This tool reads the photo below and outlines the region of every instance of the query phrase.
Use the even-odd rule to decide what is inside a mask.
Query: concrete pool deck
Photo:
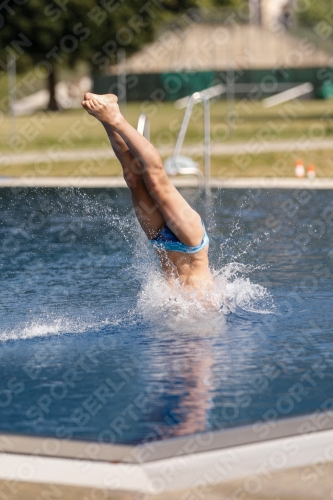
[[[36,483],[0,481],[0,498],[13,500],[60,499],[65,500],[105,500],[109,499],[116,500],[278,500],[329,500],[333,498],[333,463],[329,462],[325,464],[315,464],[310,467],[292,469],[287,471],[278,472],[268,476],[263,475],[257,476],[257,480],[251,482],[251,478],[246,478],[240,481],[233,481],[223,484],[211,485],[154,495],[145,495],[138,492],[112,491],[104,489],[97,489]]]
[[[48,488],[51,484],[56,488],[68,488],[74,491],[78,489],[113,492],[113,496],[86,496],[81,498],[147,498],[193,500],[199,498],[230,498],[234,500],[243,500],[254,495],[258,498],[272,498],[264,495],[279,495],[286,499],[299,498],[306,499],[333,498],[333,412],[318,412],[307,416],[258,423],[254,425],[198,434],[138,445],[102,445],[92,442],[68,441],[44,438],[4,435],[0,436],[0,492],[0,498],[6,498],[4,489],[19,483],[30,483],[29,489],[36,492],[36,488]],[[313,485],[320,485],[322,497],[312,495]],[[208,491],[203,497],[202,490]]]
[[[257,177],[245,178],[211,178],[210,183],[211,188],[236,189],[318,189],[333,189],[333,178],[316,178],[312,180],[305,178],[263,178]],[[72,187],[79,188],[122,188],[126,187],[125,180],[121,177],[21,177],[0,177],[0,187],[33,187],[68,188]],[[198,187],[198,182],[197,178],[191,177],[171,177],[171,182],[178,188],[185,187]]]

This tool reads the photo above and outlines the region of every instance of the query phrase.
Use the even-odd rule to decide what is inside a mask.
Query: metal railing
[[[166,172],[170,175],[197,175],[200,187],[204,186],[205,195],[210,196],[211,192],[210,185],[211,161],[210,134],[210,99],[218,96],[224,93],[226,89],[225,85],[220,84],[215,86],[193,94],[179,101],[179,108],[186,104],[186,109],[172,156],[165,161],[164,165]],[[203,104],[204,112],[203,118],[204,132],[204,176],[196,162],[190,157],[180,155],[184,140],[188,128],[194,105],[201,102]],[[137,131],[150,141],[150,125],[146,114],[141,113],[138,120]]]
[[[293,87],[289,89],[271,96],[263,100],[263,107],[268,108],[284,103],[302,96],[311,94],[314,90],[314,86],[311,82],[307,82]]]
[[[210,139],[210,102],[208,97],[202,92],[196,92],[189,98],[183,120],[177,140],[172,157],[174,163],[177,167],[177,160],[179,157],[192,113],[194,105],[201,102],[203,103],[204,113],[204,187],[206,195],[210,195],[210,178],[211,162]],[[187,174],[194,173],[194,166],[192,169],[179,167],[177,169],[179,174]],[[200,169],[197,168],[197,173],[198,177],[202,176]]]
[[[137,131],[142,135],[148,140],[150,141],[150,123],[148,118],[146,114],[145,113],[141,113],[139,116],[137,128]]]
[[[210,184],[211,160],[210,137],[210,99],[224,93],[226,89],[224,85],[220,84],[200,92],[196,92],[189,97],[182,99],[180,104],[186,104],[186,108],[178,137],[176,143],[172,157],[165,162],[166,171],[173,174],[177,173],[183,175],[196,174],[198,177],[200,185],[203,178],[204,180],[204,189],[207,196],[211,195]],[[204,176],[192,158],[180,155],[184,140],[192,113],[194,105],[201,102],[203,103],[204,113]]]
[[[199,94],[203,95],[209,99],[220,96],[221,94],[225,93],[227,89],[225,85],[223,84],[218,84],[199,92],[201,93]],[[191,95],[186,97],[179,99],[175,101],[174,106],[178,109],[186,108],[190,99],[192,96]]]

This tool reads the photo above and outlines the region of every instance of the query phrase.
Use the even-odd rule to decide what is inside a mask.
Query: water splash
[[[76,318],[69,319],[67,318],[53,318],[44,317],[21,325],[17,325],[13,328],[0,332],[0,342],[23,340],[30,340],[36,338],[43,338],[60,335],[69,334],[80,334],[92,331],[101,331],[107,327],[115,327],[123,323],[123,318],[121,317],[108,318],[100,321],[92,321]]]
[[[68,249],[61,250],[52,261],[47,258],[49,248],[58,248],[54,233],[58,226],[63,227],[62,212],[57,217],[53,215],[40,233],[38,241],[31,238],[31,248],[38,256],[31,267],[29,248],[24,248],[15,258],[19,269],[19,259],[26,258],[25,275],[19,271],[15,291],[10,300],[13,305],[9,324],[0,334],[0,341],[41,338],[69,333],[78,334],[92,331],[99,332],[120,326],[124,332],[127,327],[148,325],[158,330],[162,325],[171,332],[174,328],[180,331],[187,324],[201,332],[206,328],[220,332],[222,325],[226,324],[229,315],[238,311],[260,314],[270,314],[274,312],[274,304],[271,296],[265,288],[252,282],[249,277],[255,268],[234,262],[223,266],[221,262],[221,253],[214,263],[218,268],[213,270],[214,286],[212,290],[186,291],[177,281],[172,288],[163,277],[157,257],[149,244],[132,211],[127,210],[122,214],[114,211],[114,200],[109,200],[102,206],[85,193],[69,192],[63,193],[59,204],[61,208],[65,195],[71,196],[67,210],[73,206],[76,219],[84,222],[84,227],[75,233],[76,238]],[[17,303],[21,298],[19,290],[31,291],[28,306],[21,302],[22,318],[15,318]],[[112,300],[106,301],[110,290],[104,278],[106,274],[111,276]],[[119,272],[114,275],[114,258],[118,259]],[[7,270],[12,270],[12,261]],[[139,290],[137,295],[132,290]]]
[[[32,339],[37,337],[41,338],[53,335],[59,335],[68,332],[75,333],[82,330],[82,327],[75,326],[74,322],[73,322],[59,318],[52,321],[46,319],[34,320],[24,325],[17,325],[12,329],[0,333],[0,341],[19,340],[23,340]]]
[[[161,319],[178,322],[185,319],[191,323],[201,320],[211,320],[213,316],[218,316],[222,322],[226,316],[239,310],[260,314],[274,314],[274,304],[270,293],[262,286],[251,282],[247,275],[253,271],[252,267],[236,263],[231,263],[218,270],[213,272],[214,285],[211,290],[186,290],[177,282],[171,287],[161,274],[156,269],[149,272],[142,286],[137,303],[137,312],[147,321],[158,323]]]
[[[230,263],[215,273],[215,281],[222,279],[225,284],[225,304],[224,313],[235,312],[239,309],[249,312],[260,314],[274,314],[275,308],[273,299],[269,291],[264,287],[258,284],[252,283],[248,275],[257,270],[253,266],[236,263]]]

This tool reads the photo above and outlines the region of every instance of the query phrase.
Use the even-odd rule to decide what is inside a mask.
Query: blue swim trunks
[[[168,226],[166,225],[155,238],[150,240],[150,243],[157,249],[162,249],[166,251],[171,251],[185,253],[189,254],[193,254],[198,252],[204,248],[209,244],[209,240],[208,236],[206,232],[204,223],[202,221],[202,225],[204,229],[204,233],[203,238],[200,244],[194,247],[183,244],[174,233],[170,230]]]

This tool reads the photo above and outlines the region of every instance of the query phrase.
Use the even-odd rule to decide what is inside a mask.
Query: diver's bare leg
[[[148,193],[155,202],[166,223],[182,242],[188,245],[193,246],[200,244],[203,236],[203,230],[199,214],[195,212],[171,183],[168,178],[164,170],[162,161],[158,153],[151,143],[135,130],[124,118],[120,112],[116,96],[111,95],[103,96],[97,96],[93,94],[85,94],[85,100],[82,104],[89,113],[93,115],[101,121],[105,127],[119,134],[132,154],[135,158],[142,169],[142,177],[146,186]]]
[[[157,204],[150,195],[144,182],[142,174],[142,168],[133,155],[119,134],[118,134],[106,124],[103,124],[109,138],[112,147],[116,156],[120,162],[122,167],[124,179],[131,192],[131,196],[134,209],[141,226],[149,239],[154,238],[165,224],[164,218],[158,208]]]
[[[142,168],[133,156],[123,140],[117,133],[105,126],[106,131],[110,140],[113,149],[122,166],[124,179],[131,192],[131,196],[134,209],[138,219],[142,227],[148,238],[153,239],[165,224],[164,218],[158,208],[156,203],[150,195],[144,182],[142,174]]]

